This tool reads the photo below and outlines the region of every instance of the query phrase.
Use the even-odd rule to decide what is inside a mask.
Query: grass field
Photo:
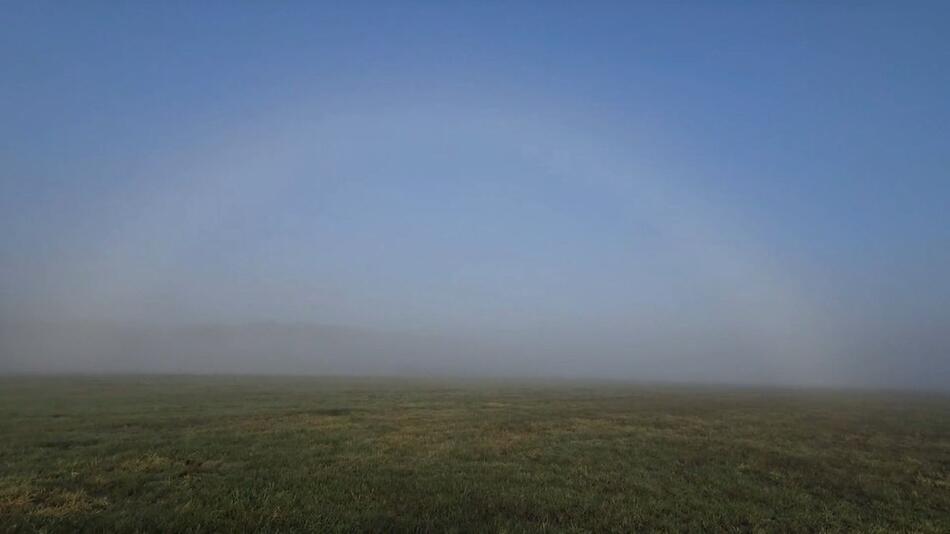
[[[605,531],[657,530],[950,532],[950,398],[940,395],[569,383],[491,383],[351,379],[222,377],[26,378],[0,378],[0,531],[173,531],[316,530]]]

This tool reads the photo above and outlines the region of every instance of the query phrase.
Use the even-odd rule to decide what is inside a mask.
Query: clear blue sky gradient
[[[701,318],[727,310],[738,324],[768,308],[770,338],[806,337],[813,353],[859,351],[853,338],[915,354],[913,378],[948,372],[950,307],[950,2],[378,2],[317,3],[271,2],[32,2],[8,2],[0,7],[0,285],[6,314],[120,317],[334,322],[392,329],[523,328],[568,323],[624,330],[630,322],[662,330],[684,322],[693,332],[721,328]]]

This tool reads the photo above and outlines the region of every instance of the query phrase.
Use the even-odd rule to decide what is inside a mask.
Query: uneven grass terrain
[[[903,531],[950,532],[950,398],[941,395],[564,383],[485,383],[353,379],[214,377],[0,378],[0,531],[352,531],[458,530],[463,531],[643,531]]]

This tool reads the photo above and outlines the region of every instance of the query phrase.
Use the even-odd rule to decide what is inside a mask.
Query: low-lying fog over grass
[[[491,5],[342,7],[210,6],[64,5],[27,4],[3,6],[0,102],[0,373],[210,373],[549,377],[944,389],[950,382],[950,189],[947,16],[885,4],[858,6],[525,6]]]

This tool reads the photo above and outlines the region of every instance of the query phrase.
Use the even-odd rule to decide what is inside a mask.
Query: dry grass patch
[[[124,461],[120,466],[122,470],[130,472],[142,473],[157,472],[163,471],[182,464],[170,458],[153,453],[150,453],[141,457]]]
[[[22,512],[26,510],[33,502],[34,492],[30,485],[20,482],[16,482],[11,484],[0,486],[0,515]]]
[[[105,508],[108,502],[105,498],[89,496],[84,490],[72,491],[64,491],[60,490],[44,494],[36,507],[30,512],[34,515],[50,517],[63,517],[88,513]]]
[[[59,518],[87,513],[103,509],[107,506],[108,502],[105,498],[91,496],[83,490],[47,489],[41,489],[26,483],[19,483],[12,486],[7,486],[0,489],[0,515],[22,514],[48,518]]]

